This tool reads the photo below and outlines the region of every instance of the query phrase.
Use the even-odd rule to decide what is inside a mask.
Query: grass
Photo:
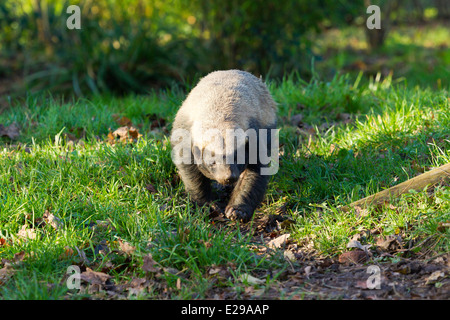
[[[369,49],[365,37],[364,28],[350,27],[330,30],[314,40],[313,52],[316,57],[316,70],[323,75],[332,75],[338,72],[348,73],[356,77],[360,71],[375,78],[379,72],[382,78],[390,76],[411,86],[429,87],[437,89],[449,88],[450,71],[448,67],[450,60],[450,52],[447,40],[450,36],[450,29],[447,23],[441,24],[432,24],[396,26],[392,27],[389,31],[384,45],[378,49],[373,50]]]
[[[129,292],[122,297],[132,299],[169,297],[182,299],[211,297],[219,288],[233,292],[235,298],[244,297],[248,286],[268,288],[289,265],[281,254],[267,255],[255,251],[252,233],[242,233],[237,225],[217,225],[208,218],[208,208],[194,208],[188,201],[171,160],[167,131],[160,127],[152,128],[153,114],[166,120],[167,130],[184,96],[184,92],[175,89],[162,92],[152,92],[147,95],[121,98],[102,97],[69,101],[44,96],[32,97],[12,105],[0,115],[0,123],[7,126],[14,122],[22,129],[16,142],[2,137],[0,180],[0,254],[3,261],[14,261],[23,252],[24,256],[15,265],[13,274],[0,284],[0,299],[80,299],[86,297],[109,297],[105,292],[76,292],[66,287],[67,269],[70,265],[81,265],[113,276],[115,284],[126,284],[146,276],[143,266],[149,252],[161,268],[152,278],[157,284],[137,293]],[[399,83],[393,85],[390,78],[363,84],[340,75],[326,83],[315,79],[307,83],[293,75],[280,82],[270,82],[270,89],[278,103],[282,143],[280,172],[272,178],[266,199],[259,211],[273,215],[281,204],[296,223],[288,230],[293,241],[319,255],[335,257],[346,250],[346,244],[354,235],[377,229],[384,235],[399,235],[407,243],[419,245],[414,251],[427,257],[449,251],[449,230],[441,225],[450,219],[450,187],[439,186],[431,196],[425,191],[408,193],[390,205],[371,209],[361,215],[354,211],[344,215],[340,210],[341,206],[401,182],[431,168],[450,162],[450,121],[448,88],[439,90],[412,88]],[[108,133],[119,127],[117,114],[130,120],[143,136],[134,143],[108,143]],[[57,229],[42,220],[46,211],[61,220]],[[258,285],[239,280],[249,273],[266,282]],[[291,125],[292,116],[303,113],[302,129]],[[24,224],[35,233],[31,239],[19,235]],[[215,268],[228,272],[228,277],[214,277],[210,271]],[[124,254],[123,241],[133,246],[132,253]],[[376,238],[367,232],[366,243],[375,244]]]

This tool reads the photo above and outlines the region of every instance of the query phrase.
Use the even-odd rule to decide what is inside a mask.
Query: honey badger
[[[201,205],[214,200],[211,190],[212,179],[223,185],[232,186],[232,191],[225,210],[226,217],[233,220],[249,221],[258,205],[262,202],[270,176],[262,172],[269,167],[269,161],[264,161],[262,155],[273,146],[271,129],[276,129],[276,115],[277,107],[266,86],[262,81],[248,72],[238,70],[214,71],[201,79],[188,95],[176,114],[171,135],[172,157],[187,191],[195,202]]]

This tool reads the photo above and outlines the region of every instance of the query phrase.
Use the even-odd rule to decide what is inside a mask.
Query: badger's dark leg
[[[276,129],[276,122],[268,129],[266,137],[260,136],[259,132],[257,133],[258,149],[258,159],[256,164],[248,164],[247,167],[237,182],[225,211],[226,217],[233,220],[239,219],[245,222],[249,221],[252,217],[255,210],[259,206],[263,199],[266,191],[270,176],[268,175],[261,175],[261,168],[267,168],[268,165],[261,164],[261,154],[265,155],[269,155],[268,150],[272,156],[272,151],[277,152],[279,150],[271,150],[272,143],[271,138],[272,138],[270,129]],[[246,163],[249,163],[249,146],[247,143],[246,150]],[[252,128],[256,129],[260,127],[257,122],[253,120]],[[260,138],[266,138],[261,141]]]
[[[198,204],[202,205],[212,200],[211,183],[209,179],[204,176],[198,169],[197,165],[193,164],[181,164],[177,166],[181,178],[185,186],[185,189],[189,194],[192,200]]]
[[[256,208],[259,206],[263,199],[266,191],[269,179],[269,176],[264,176],[260,174],[260,165],[248,165],[236,184],[235,188],[234,188],[228,204],[225,210],[226,217],[232,220],[240,219],[246,222],[251,219]]]

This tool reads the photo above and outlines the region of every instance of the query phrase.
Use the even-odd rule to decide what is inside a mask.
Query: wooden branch
[[[402,194],[407,192],[412,189],[418,191],[422,190],[428,186],[430,187],[436,184],[445,180],[450,180],[450,163],[449,163],[442,166],[429,171],[406,181],[390,188],[379,192],[375,194],[362,199],[356,201],[342,208],[345,211],[349,211],[351,207],[365,207],[371,205],[375,205],[389,201],[392,197],[396,197]]]

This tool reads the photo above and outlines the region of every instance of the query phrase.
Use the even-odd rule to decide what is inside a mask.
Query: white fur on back
[[[218,129],[223,132],[227,129],[235,129],[239,128],[245,131],[249,128],[249,122],[252,118],[256,120],[262,128],[273,125],[276,121],[276,105],[271,96],[265,84],[259,79],[248,72],[237,70],[229,70],[225,71],[216,71],[209,74],[203,78],[192,90],[178,111],[177,118],[184,119],[188,119],[193,125],[191,129],[192,140],[197,142],[197,137],[201,136],[205,130],[212,129]]]

